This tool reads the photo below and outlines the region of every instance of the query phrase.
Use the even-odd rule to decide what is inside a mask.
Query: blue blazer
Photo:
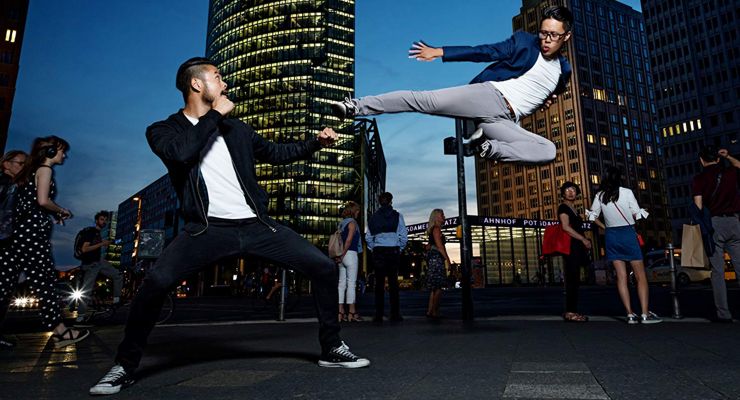
[[[499,43],[475,46],[444,46],[443,62],[465,61],[474,62],[493,62],[469,83],[478,83],[490,81],[503,81],[521,76],[534,66],[541,52],[539,39],[537,35],[521,31],[515,33],[508,39]],[[561,67],[561,73],[557,87],[553,93],[559,94],[565,91],[566,85],[570,79],[572,68],[563,55],[558,56]]]

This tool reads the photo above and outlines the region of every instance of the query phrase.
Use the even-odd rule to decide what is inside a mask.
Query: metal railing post
[[[279,307],[278,321],[285,321],[285,300],[287,287],[286,276],[286,268],[281,268],[281,285]]]
[[[670,241],[667,245],[666,250],[668,252],[670,269],[671,275],[671,292],[673,309],[673,313],[672,317],[675,319],[682,319],[678,297],[679,291],[677,287],[677,280],[675,263],[674,256],[674,246]]]

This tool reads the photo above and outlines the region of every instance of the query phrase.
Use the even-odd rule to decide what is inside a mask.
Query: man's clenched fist
[[[326,127],[318,134],[317,138],[320,144],[325,147],[333,144],[338,138],[338,134],[331,128]]]

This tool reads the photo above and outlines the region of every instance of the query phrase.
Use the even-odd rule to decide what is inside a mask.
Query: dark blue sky
[[[117,209],[119,203],[166,172],[161,163],[150,151],[144,137],[146,126],[175,112],[183,103],[174,86],[174,74],[179,64],[189,57],[204,54],[208,7],[206,0],[108,1],[84,0],[64,1],[32,0],[28,16],[7,149],[28,149],[33,138],[53,134],[67,139],[72,147],[67,162],[55,171],[59,188],[58,203],[72,210],[76,217],[65,226],[56,228],[53,240],[57,265],[77,264],[72,255],[72,243],[77,230],[92,223],[92,216],[99,209]],[[519,12],[520,1],[467,0],[463,2],[432,0],[358,0],[356,10],[356,91],[359,96],[401,89],[433,89],[465,84],[483,68],[483,64],[461,63],[423,63],[407,59],[407,50],[412,41],[423,39],[433,45],[472,45],[500,41],[511,35],[511,18]],[[388,164],[387,189],[395,194],[394,204],[411,224],[426,221],[432,208],[442,207],[448,216],[457,215],[454,157],[442,155],[442,139],[453,134],[453,120],[422,115],[408,114],[377,117]],[[467,161],[469,212],[476,213],[472,162]],[[623,2],[640,11],[639,0]]]

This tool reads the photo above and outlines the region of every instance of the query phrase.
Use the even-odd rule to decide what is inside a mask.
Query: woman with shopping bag
[[[565,283],[566,301],[563,319],[567,322],[588,322],[588,317],[577,312],[578,300],[578,291],[580,283],[580,274],[582,267],[588,264],[588,253],[592,246],[590,240],[584,236],[583,220],[575,209],[575,201],[581,193],[579,186],[572,182],[565,182],[560,189],[562,201],[557,211],[562,231],[570,237],[570,248],[568,254],[564,255]]]

